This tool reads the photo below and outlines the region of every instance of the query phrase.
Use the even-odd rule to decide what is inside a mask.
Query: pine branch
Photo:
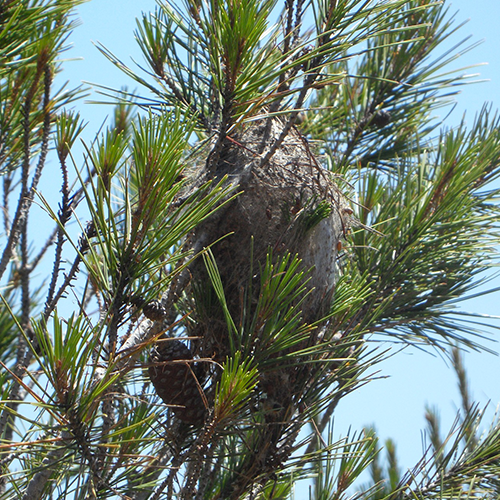
[[[67,432],[63,432],[59,437],[60,445],[49,452],[43,460],[41,465],[42,469],[33,476],[29,482],[24,494],[21,500],[30,500],[43,497],[43,493],[46,489],[49,482],[54,471],[58,466],[66,451],[66,447],[64,445],[64,440],[69,438],[70,434]]]
[[[13,380],[0,377],[4,391],[0,428],[8,449],[1,464],[5,495],[31,496],[212,499],[286,498],[295,480],[316,473],[315,498],[344,498],[372,463],[373,483],[353,495],[359,498],[447,497],[465,489],[470,496],[498,492],[498,425],[478,440],[479,412],[471,401],[460,358],[453,352],[465,413],[456,435],[440,439],[437,415],[426,412],[434,453],[401,479],[394,443],[387,441],[387,467],[378,460],[376,435],[368,432],[336,441],[323,435],[342,398],[373,378],[370,371],[387,354],[367,348],[370,334],[377,333],[415,345],[479,347],[479,325],[463,321],[454,308],[459,299],[476,288],[498,241],[496,198],[500,192],[487,184],[500,177],[499,119],[485,108],[473,125],[435,133],[434,114],[465,80],[443,70],[456,52],[431,60],[433,52],[454,30],[442,6],[430,1],[284,0],[283,19],[273,25],[275,2],[271,0],[160,3],[155,13],[139,20],[136,34],[148,67],[135,72],[102,47],[110,60],[152,93],[152,99],[121,90],[114,124],[85,149],[85,167],[71,187],[66,160],[83,126],[78,117],[62,110],[78,93],[50,97],[51,80],[70,25],[67,15],[74,2],[16,2],[0,7],[0,57],[8,62],[1,69],[0,146],[6,243],[0,263],[0,277],[9,266],[14,272],[3,297],[6,313],[0,315],[2,362]],[[58,228],[30,263],[28,213],[54,137],[62,175],[60,207],[39,196]],[[32,273],[55,240],[53,267],[47,273],[48,292],[40,319],[35,317],[41,304]],[[58,317],[72,303],[62,300],[71,288],[77,302],[75,315]],[[72,215],[83,222],[78,240],[67,223]],[[75,255],[65,276],[61,272],[69,243]],[[316,24],[310,32],[302,26],[309,8]],[[34,400],[36,416],[19,408]],[[12,218],[8,210],[19,189],[20,195]],[[132,117],[127,101],[135,101],[139,114]],[[161,345],[176,345],[180,360]],[[193,400],[202,407],[193,413]]]
[[[51,76],[51,70],[49,66],[44,69],[41,64],[27,95],[24,107],[24,154],[22,182],[22,188],[14,217],[9,232],[9,236],[0,261],[0,278],[2,277],[10,261],[14,247],[16,246],[20,237],[32,203],[36,187],[44,165],[47,151],[47,145],[49,137],[51,115],[49,111],[49,107]],[[38,81],[45,71],[44,94],[44,107],[45,111],[44,132],[42,141],[43,145],[37,167],[33,176],[30,188],[28,188],[28,178],[29,172],[31,131],[30,124],[30,120],[32,100],[37,89]]]

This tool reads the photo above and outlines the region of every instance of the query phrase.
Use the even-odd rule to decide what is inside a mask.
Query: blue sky
[[[440,408],[444,430],[450,427],[454,421],[459,402],[454,373],[442,358],[408,349],[380,365],[380,378],[342,401],[336,411],[334,436],[339,437],[351,426],[354,431],[365,425],[375,424],[383,438],[392,437],[397,443],[402,467],[411,467],[421,457],[425,404]],[[62,77],[75,85],[83,80],[119,88],[127,83],[122,73],[112,66],[93,45],[92,41],[101,43],[129,65],[131,55],[142,64],[142,57],[134,39],[135,18],[143,11],[148,12],[154,8],[154,0],[93,0],[77,8],[82,23],[72,35],[73,49],[66,54],[69,58],[83,57],[83,60],[68,62]],[[453,63],[453,67],[460,68],[482,63],[489,65],[464,70],[469,74],[481,73],[475,78],[490,80],[463,89],[461,95],[457,97],[457,106],[448,123],[452,126],[458,124],[467,110],[466,122],[471,123],[475,114],[486,101],[492,103],[494,108],[500,108],[500,31],[497,26],[500,15],[500,2],[493,0],[456,0],[450,3],[450,12],[457,12],[457,23],[471,19],[453,38],[455,43],[471,34],[470,44],[484,40],[482,44]],[[494,409],[500,401],[500,358],[486,353],[466,355],[465,360],[474,396],[483,406],[491,400],[489,414],[492,418]],[[90,140],[94,132],[110,110],[106,105],[82,104],[78,107],[89,122],[86,139]],[[471,301],[462,307],[467,310],[482,314],[500,314],[500,292],[490,297]],[[498,279],[489,286],[500,286]],[[490,343],[488,347],[495,349],[500,347]],[[135,84],[128,83],[131,89]]]

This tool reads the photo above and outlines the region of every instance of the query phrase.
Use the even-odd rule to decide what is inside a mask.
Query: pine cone
[[[183,422],[196,425],[202,424],[206,414],[206,409],[202,395],[203,390],[199,381],[200,367],[192,363],[193,357],[188,347],[179,340],[164,338],[153,348],[150,358],[149,377],[158,395],[167,405],[171,406],[171,411]]]
[[[163,320],[166,314],[165,309],[160,301],[154,300],[143,306],[143,312],[146,317],[147,318],[153,321],[159,321]]]

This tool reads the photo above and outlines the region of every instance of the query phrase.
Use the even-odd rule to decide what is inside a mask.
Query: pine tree
[[[130,68],[103,46],[101,51],[140,86],[138,92],[102,90],[116,103],[112,123],[87,144],[82,159],[73,153],[86,124],[71,107],[86,89],[57,89],[53,83],[75,22],[76,0],[9,0],[0,4],[0,167],[2,175],[1,306],[0,498],[264,500],[293,498],[293,486],[300,480],[313,480],[313,499],[494,498],[500,493],[500,427],[496,422],[480,436],[481,411],[471,400],[459,349],[482,349],[481,322],[455,310],[456,304],[479,286],[484,272],[493,268],[498,231],[499,118],[485,106],[471,125],[451,128],[437,118],[437,110],[451,105],[457,87],[468,81],[446,67],[465,46],[440,56],[443,42],[456,30],[446,4],[429,0],[234,0],[184,0],[181,6],[164,1],[137,22],[136,37],[146,61],[146,68]],[[387,441],[387,469],[382,465],[376,430],[363,428],[336,442],[329,425],[340,400],[371,380],[375,365],[383,372],[385,353],[374,340],[383,338],[449,355],[459,379],[464,411],[449,435],[443,439],[436,410],[427,408],[431,449],[407,474],[397,462],[395,444]],[[46,199],[36,188],[57,163],[61,187],[58,199]],[[43,227],[33,220],[34,207],[42,207],[51,224]],[[362,473],[371,470],[371,482],[362,485]]]

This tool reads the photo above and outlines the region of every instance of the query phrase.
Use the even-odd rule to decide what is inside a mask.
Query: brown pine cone
[[[153,321],[160,321],[164,319],[166,314],[165,309],[160,301],[154,300],[143,306],[143,312],[146,317],[147,318]]]
[[[192,361],[193,357],[191,352],[185,344],[178,340],[165,338],[158,342],[151,352],[150,358],[149,377],[158,395],[170,408],[173,413],[183,422],[196,425],[202,424],[207,411],[203,400],[201,386],[197,377],[199,370]]]

